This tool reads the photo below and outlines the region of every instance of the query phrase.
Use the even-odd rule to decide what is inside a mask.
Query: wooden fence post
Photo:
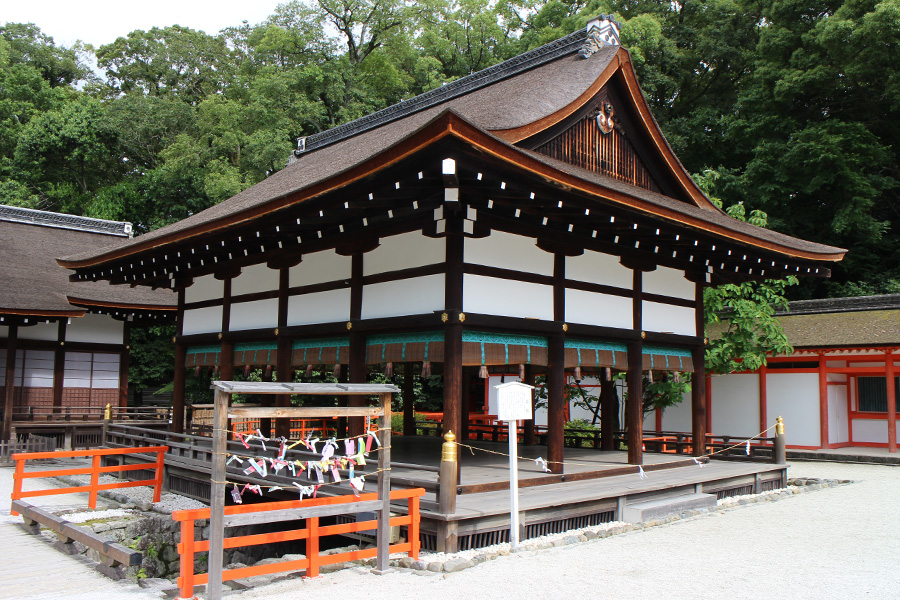
[[[101,463],[101,456],[97,454],[93,456],[89,495],[89,507],[93,510],[97,509],[96,508],[99,480],[99,471]]]
[[[783,419],[780,415],[776,420],[774,450],[774,462],[778,464],[786,464],[786,453],[785,436]]]
[[[439,512],[448,515],[455,513],[456,507],[458,463],[456,437],[451,430],[444,435],[445,441],[442,445],[442,452],[439,479],[440,484],[439,491]],[[440,521],[438,525],[437,538],[437,549],[441,552],[453,553],[457,551],[457,523],[453,521]]]

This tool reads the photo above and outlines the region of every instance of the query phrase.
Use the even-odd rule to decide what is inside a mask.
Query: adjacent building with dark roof
[[[0,205],[0,282],[0,361],[5,367],[0,373],[0,389],[3,393],[3,434],[8,439],[12,420],[61,412],[68,408],[80,409],[124,404],[127,390],[128,325],[135,320],[156,320],[174,312],[176,297],[170,290],[155,290],[145,287],[115,286],[105,282],[74,282],[69,279],[70,272],[58,265],[56,259],[61,256],[123,243],[131,239],[131,224]]]

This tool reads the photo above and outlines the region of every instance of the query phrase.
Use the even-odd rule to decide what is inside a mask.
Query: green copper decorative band
[[[662,355],[671,356],[688,357],[688,358],[692,357],[692,352],[689,350],[681,348],[676,348],[644,345],[641,352],[645,355]]]
[[[627,346],[623,343],[604,342],[591,340],[574,339],[566,338],[564,344],[564,348],[583,350],[603,350],[617,352],[627,352]]]
[[[191,347],[187,348],[186,353],[191,354],[219,353],[222,348],[218,345],[209,345],[207,346],[199,346]]]

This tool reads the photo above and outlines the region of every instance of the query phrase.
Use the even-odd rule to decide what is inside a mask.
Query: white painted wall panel
[[[24,378],[23,383],[24,387],[43,388],[52,388],[53,384],[54,362],[54,351],[32,350],[25,350],[24,373]]]
[[[289,283],[291,287],[302,286],[341,280],[349,280],[351,276],[351,258],[339,255],[333,250],[304,254],[302,262],[289,270]]]
[[[621,265],[617,256],[586,250],[582,256],[566,257],[566,279],[595,283],[631,290],[633,289],[633,271]]]
[[[363,275],[368,275],[424,266],[444,263],[446,258],[446,243],[445,238],[429,238],[417,231],[380,239],[380,246],[374,250],[365,254],[363,260]]]
[[[663,414],[663,431],[669,431],[690,433],[692,429],[691,395],[688,393],[684,395],[682,402],[672,407],[667,408]]]
[[[278,302],[277,298],[257,301],[233,303],[231,306],[229,331],[238,331],[255,329],[276,328],[278,321]]]
[[[675,297],[690,300],[694,300],[696,296],[696,284],[686,279],[683,271],[660,266],[658,266],[656,270],[643,273],[643,278],[642,283],[644,292]]]
[[[93,358],[92,353],[86,352],[66,352],[64,367],[64,387],[73,388],[87,388],[91,387],[91,377]]]
[[[0,325],[0,339],[3,339],[8,338],[9,333],[9,327],[4,325]]]
[[[188,335],[204,333],[216,333],[221,331],[222,327],[222,307],[220,306],[186,310],[184,314],[183,334]]]
[[[853,419],[852,424],[852,428],[853,442],[862,442],[888,444],[887,421],[879,419]],[[790,438],[788,438],[788,444],[790,444]]]
[[[843,385],[827,385],[828,403],[828,410],[829,428],[828,435],[830,443],[844,443],[849,441],[849,435],[847,391],[847,387]]]
[[[711,418],[711,433],[718,435],[745,436],[749,437],[759,433],[759,376],[755,374],[730,374],[713,376],[711,380],[712,389]]]
[[[98,389],[116,389],[119,385],[119,355],[107,353],[93,353],[92,387]]]
[[[17,335],[19,339],[49,341],[56,341],[58,338],[58,323],[40,323],[30,326],[19,326]],[[71,318],[72,322],[82,320],[78,318]]]
[[[633,329],[633,302],[631,298],[620,297],[579,290],[567,289],[565,293],[565,318],[567,322],[573,323],[614,327],[626,329]]]
[[[643,319],[642,330],[654,332],[672,333],[691,336],[697,335],[695,312],[693,308],[669,305],[655,302],[642,301],[642,313]]]
[[[350,319],[350,289],[341,289],[329,291],[290,297],[288,301],[288,325],[298,325],[346,321]]]
[[[264,264],[258,264],[244,267],[241,274],[232,280],[232,296],[247,294],[265,291],[277,291],[279,288],[279,271],[271,269]]]
[[[552,287],[543,285],[465,274],[464,278],[463,303],[464,311],[483,314],[552,320],[553,316],[553,306]]]
[[[493,230],[490,236],[483,238],[466,238],[464,245],[464,262],[472,264],[476,264],[545,275],[553,275],[553,254],[544,251],[537,247],[536,239]]]
[[[767,379],[767,424],[773,424],[778,416],[784,416],[786,431],[786,445],[791,446],[803,446],[820,447],[820,433],[818,379],[818,373],[788,373],[780,374],[769,372]]]
[[[222,300],[224,293],[224,282],[216,279],[212,274],[196,278],[193,284],[185,289],[185,302],[189,303],[215,299]]]
[[[363,286],[362,318],[366,319],[431,313],[442,310],[444,306],[444,274],[438,274],[429,276],[393,281]]]
[[[70,342],[100,343],[107,344],[122,344],[124,340],[124,322],[115,320],[107,315],[86,314],[84,317],[72,319],[66,330],[66,340]]]

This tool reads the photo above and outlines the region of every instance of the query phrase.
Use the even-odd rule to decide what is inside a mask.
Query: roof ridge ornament
[[[593,19],[587,23],[586,28],[587,37],[578,54],[583,58],[588,58],[605,46],[620,46],[620,30],[621,24],[616,21],[612,15],[602,14],[597,18]]]

